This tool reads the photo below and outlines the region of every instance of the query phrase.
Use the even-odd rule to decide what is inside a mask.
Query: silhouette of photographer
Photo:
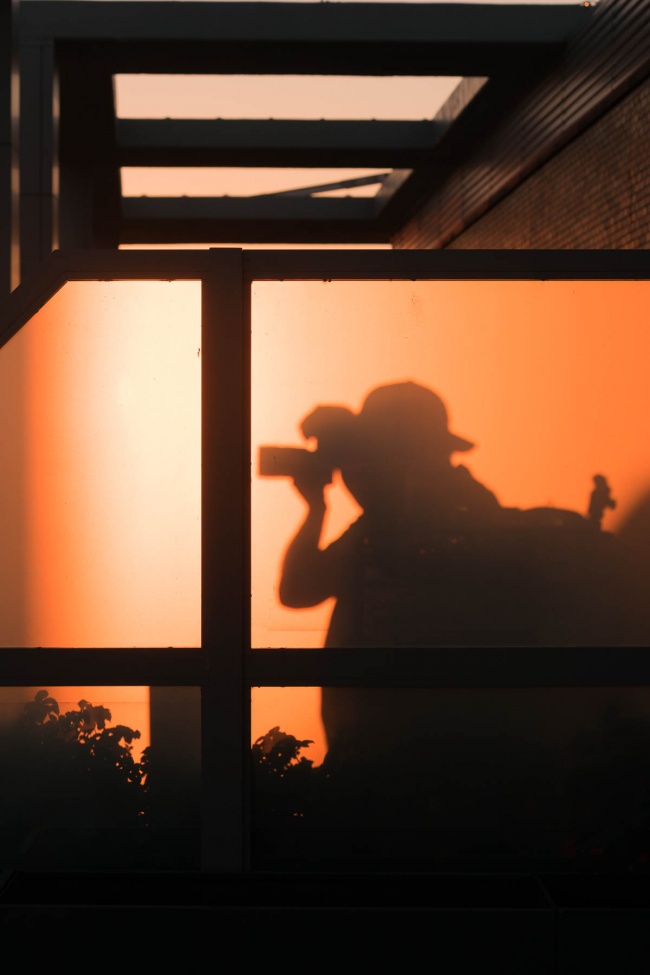
[[[307,515],[285,554],[280,583],[280,599],[284,605],[295,608],[312,607],[333,596],[337,599],[326,641],[326,647],[348,647],[430,645],[431,589],[422,592],[422,583],[429,583],[432,558],[469,530],[491,522],[501,509],[495,495],[473,478],[466,466],[452,466],[451,455],[470,450],[474,444],[450,432],[444,402],[431,390],[410,381],[378,387],[367,396],[358,415],[341,407],[319,406],[301,423],[304,436],[317,438],[320,463],[305,464],[294,475],[294,484],[309,506]],[[363,509],[363,515],[336,541],[323,550],[319,546],[326,509],[324,489],[337,467],[347,488]]]
[[[290,476],[307,504],[307,514],[284,555],[279,592],[283,605],[303,609],[336,598],[325,644],[328,648],[604,646],[647,640],[650,629],[646,594],[623,545],[601,528],[603,512],[615,506],[605,477],[596,475],[587,515],[556,508],[508,509],[462,465],[451,462],[455,454],[468,452],[474,444],[450,431],[445,403],[432,390],[410,381],[380,386],[369,393],[358,414],[340,406],[318,406],[300,424],[304,436],[318,440],[318,450],[264,447],[264,474]],[[369,821],[409,830],[414,822],[431,822],[451,828],[462,823],[498,826],[506,805],[514,823],[558,822],[568,815],[556,787],[564,774],[562,750],[553,745],[559,716],[553,713],[545,688],[530,689],[523,697],[504,688],[323,687],[322,714],[328,745],[325,766],[339,801],[328,807],[327,816],[352,817],[365,829]],[[319,548],[326,510],[325,489],[336,469],[364,512],[334,543]],[[575,713],[567,701],[563,734],[591,718]],[[593,720],[601,713],[605,698],[593,697]]]
[[[466,539],[497,524],[502,509],[494,494],[474,478],[466,466],[452,464],[452,455],[467,452],[475,445],[450,431],[445,403],[432,390],[410,381],[377,387],[366,398],[358,415],[342,407],[320,406],[301,423],[304,435],[318,438],[317,458],[305,458],[293,473],[294,484],[307,503],[308,513],[285,553],[280,582],[280,602],[297,609],[314,606],[331,597],[336,598],[325,647],[351,647],[463,645],[481,639],[486,624],[482,572],[468,581],[466,560],[455,556],[466,548]],[[431,690],[322,688],[322,714],[328,742],[328,764],[359,760],[368,743],[384,753],[395,745],[394,730],[401,722],[417,735],[419,723],[431,727]],[[319,545],[326,509],[324,488],[338,468],[345,484],[364,512],[339,538],[322,550]],[[378,731],[390,721],[394,723],[384,742]]]
[[[266,447],[264,474],[290,476],[307,504],[307,514],[283,556],[279,598],[286,607],[305,608],[336,598],[325,646],[331,648],[618,646],[647,640],[650,629],[644,578],[637,579],[637,560],[628,558],[628,547],[600,527],[605,509],[614,507],[606,478],[597,474],[586,514],[556,508],[508,509],[462,465],[454,463],[454,455],[468,452],[474,444],[450,431],[445,404],[435,392],[411,381],[380,386],[369,393],[358,414],[340,406],[319,406],[302,421],[302,433],[318,442],[317,450]],[[451,829],[462,826],[500,828],[507,808],[510,825],[562,824],[571,818],[571,801],[559,786],[567,772],[559,740],[579,741],[579,729],[599,719],[612,694],[606,689],[575,708],[568,697],[555,711],[546,688],[529,688],[524,695],[507,688],[323,687],[322,714],[328,749],[324,764],[333,800],[323,813],[327,822],[356,823],[364,832],[370,823],[407,835],[416,823]],[[325,489],[336,469],[364,512],[334,543],[319,548],[326,510]]]

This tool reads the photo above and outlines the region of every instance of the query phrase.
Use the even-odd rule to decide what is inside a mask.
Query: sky
[[[117,117],[259,119],[349,119],[415,120],[432,119],[461,79],[451,78],[296,76],[180,76],[122,75],[115,78]],[[219,195],[243,196],[317,185],[374,173],[385,173],[385,169],[354,169],[216,168],[127,167],[122,169],[122,188],[125,196],[154,195],[162,196],[173,195],[202,196]],[[378,183],[345,191],[345,195],[368,196],[377,193]]]

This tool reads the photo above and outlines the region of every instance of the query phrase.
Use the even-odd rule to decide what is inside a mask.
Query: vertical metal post
[[[19,79],[17,42],[18,20],[18,0],[0,0],[0,297],[4,296],[16,287],[19,281],[19,144]]]
[[[212,269],[202,286],[202,645],[208,657],[208,675],[202,691],[202,869],[206,871],[237,872],[247,867],[246,789],[249,754],[249,697],[243,685],[244,644],[249,642],[250,590],[249,547],[250,502],[249,329],[242,272],[242,251],[237,249],[216,249],[212,252]]]
[[[57,72],[62,109],[60,118],[58,139],[60,180],[59,205],[59,239],[61,249],[95,247],[116,249],[119,245],[121,209],[120,171],[116,154],[114,88],[110,66],[93,52],[91,56],[76,51],[57,53]]]
[[[58,164],[57,137],[59,104],[54,45],[51,39],[27,38],[21,41],[20,54],[20,163],[20,208],[21,278],[34,272],[39,265],[58,245]]]

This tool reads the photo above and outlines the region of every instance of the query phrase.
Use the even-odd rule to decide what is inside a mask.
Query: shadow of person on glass
[[[469,451],[474,444],[449,430],[446,406],[435,392],[411,381],[378,387],[368,394],[358,415],[341,407],[319,406],[302,421],[304,436],[317,438],[322,464],[307,464],[294,477],[294,484],[308,505],[307,515],[284,555],[279,592],[282,604],[295,608],[312,607],[333,596],[336,600],[325,644],[327,648],[404,647],[466,644],[468,624],[477,634],[476,601],[485,604],[480,577],[472,582],[454,556],[468,534],[495,526],[502,508],[494,494],[473,477],[465,466],[452,464],[452,455]],[[385,773],[391,764],[391,751],[402,734],[422,736],[422,726],[432,731],[430,690],[322,688],[322,715],[328,743],[327,763],[328,769],[354,768],[355,790],[366,774],[369,786],[376,784],[377,760]],[[319,545],[326,511],[325,489],[333,469],[339,469],[344,483],[364,512],[338,539],[322,550]]]
[[[616,557],[609,534],[600,530],[602,498],[591,496],[590,518],[557,508],[518,509],[502,507],[495,494],[452,458],[475,445],[450,431],[445,403],[434,391],[411,381],[380,386],[369,393],[358,414],[339,406],[319,406],[302,421],[303,434],[318,439],[318,460],[294,472],[294,485],[307,503],[307,514],[284,555],[279,592],[282,604],[296,609],[314,606],[333,596],[336,600],[324,646],[331,648],[590,646],[626,642],[621,622],[627,613],[620,598],[626,584],[611,576]],[[550,718],[542,693],[532,690],[526,707],[506,691],[480,689],[325,687],[322,692],[322,715],[328,746],[325,767],[346,786],[360,809],[382,809],[387,821],[397,823],[396,810],[405,811],[407,821],[419,811],[426,815],[447,805],[447,823],[474,811],[480,794],[482,820],[501,818],[504,788],[524,819],[545,811],[543,796],[554,793],[555,758],[533,780],[525,775]],[[319,547],[326,511],[325,488],[335,468],[364,512],[333,544]],[[607,484],[606,507],[613,507]]]
[[[326,641],[326,647],[414,646],[433,643],[434,607],[439,601],[431,587],[430,568],[440,562],[440,549],[451,545],[470,530],[493,524],[501,509],[496,496],[473,477],[465,466],[451,464],[452,454],[469,450],[475,445],[449,431],[445,404],[432,390],[409,381],[378,387],[367,396],[358,415],[342,407],[319,406],[301,422],[304,436],[317,438],[323,465],[307,465],[294,476],[294,485],[308,504],[307,516],[285,553],[279,589],[282,604],[295,608],[314,606],[333,596],[337,598]],[[325,489],[333,469],[339,469],[344,483],[364,512],[340,538],[322,550],[319,546],[326,510]],[[424,597],[422,605],[413,600]]]

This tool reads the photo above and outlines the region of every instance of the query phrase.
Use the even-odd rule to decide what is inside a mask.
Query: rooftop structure
[[[408,245],[409,222],[435,210],[436,232],[423,246],[442,246],[507,189],[511,189],[638,81],[645,64],[644,48],[638,42],[641,15],[638,4],[549,4],[357,3],[333,4],[259,3],[89,2],[85,0],[26,0],[3,4],[3,206],[14,209],[13,226],[4,220],[4,282],[11,259],[13,284],[55,248],[187,243]],[[462,79],[441,107],[422,120],[255,118],[210,118],[117,118],[114,78],[131,73],[182,75],[263,76],[453,77]],[[124,196],[120,185],[122,167],[201,167],[370,169],[347,178],[309,181],[275,192],[202,196]],[[22,80],[10,68],[10,40]],[[619,32],[615,51],[610,42],[614,22]]]

